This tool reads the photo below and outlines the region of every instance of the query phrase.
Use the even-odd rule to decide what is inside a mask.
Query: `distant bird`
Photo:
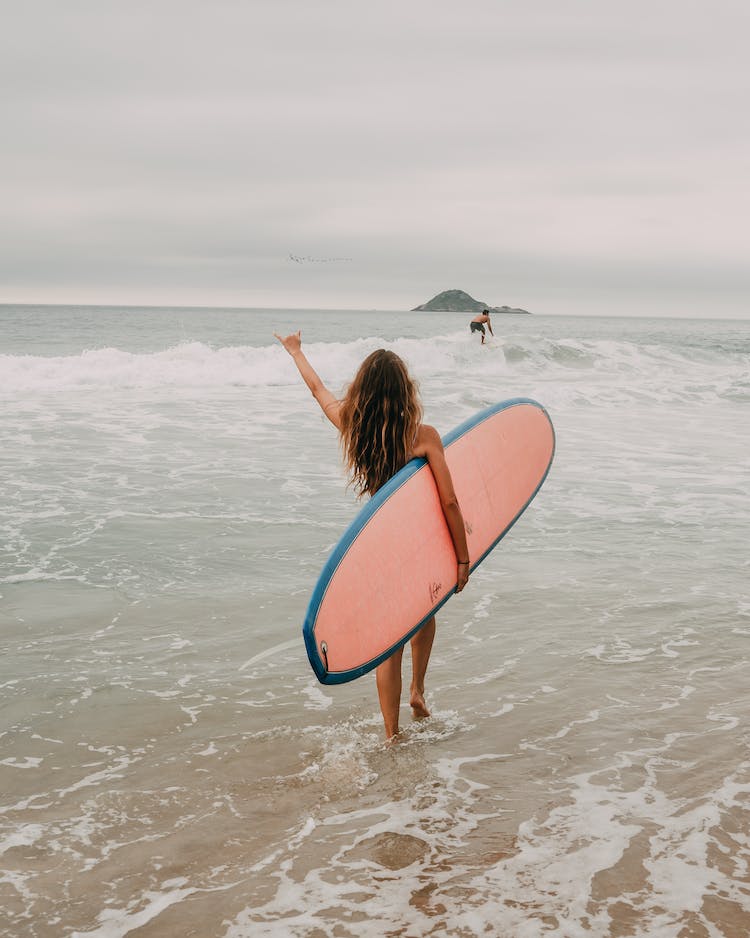
[[[289,254],[289,259],[294,262],[299,264],[310,263],[323,263],[346,262],[351,262],[353,259],[349,257],[331,257],[319,258],[308,256],[300,256],[290,253]]]

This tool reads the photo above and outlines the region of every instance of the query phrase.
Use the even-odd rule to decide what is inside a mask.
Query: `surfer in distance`
[[[422,423],[422,407],[417,388],[402,359],[390,350],[378,349],[364,360],[342,399],[338,399],[324,384],[302,351],[301,330],[284,337],[274,334],[295,362],[301,376],[325,415],[338,430],[350,481],[358,497],[374,494],[413,457],[424,457],[430,466],[456,555],[458,593],[464,588],[469,578],[470,563],[464,522],[439,434],[433,427]],[[403,645],[376,668],[376,683],[387,741],[398,735],[402,680],[401,667],[403,650]],[[424,684],[436,628],[434,615],[411,639],[412,669],[409,703],[416,718],[430,716],[424,697]]]
[[[484,309],[482,313],[474,317],[470,323],[470,329],[471,333],[477,332],[481,332],[481,344],[485,344],[485,323],[489,329],[490,334],[494,337],[494,333],[492,329],[489,311],[488,309]]]

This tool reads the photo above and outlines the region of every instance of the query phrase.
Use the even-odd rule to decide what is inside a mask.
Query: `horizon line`
[[[0,309],[9,308],[51,308],[125,309],[182,310],[219,310],[253,312],[319,312],[386,313],[423,313],[427,315],[434,313],[453,313],[464,316],[475,312],[471,310],[419,310],[415,308],[341,307],[251,306],[217,305],[184,305],[180,304],[120,303],[22,302],[0,301]],[[740,322],[750,320],[750,311],[745,315],[730,316],[726,315],[712,316],[684,313],[680,314],[641,312],[621,313],[555,313],[551,312],[535,313],[529,311],[522,314],[497,312],[497,308],[493,307],[496,317],[524,316],[559,318],[575,318],[598,319],[596,318],[694,320]]]

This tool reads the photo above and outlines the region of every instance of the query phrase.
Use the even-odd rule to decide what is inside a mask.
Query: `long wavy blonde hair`
[[[373,494],[410,459],[423,413],[416,382],[411,378],[402,359],[392,351],[379,349],[369,355],[363,362],[347,390],[340,409],[341,431],[341,443],[349,480],[357,495]]]

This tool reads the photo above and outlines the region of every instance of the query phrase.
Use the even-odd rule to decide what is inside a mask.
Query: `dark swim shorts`
[[[485,332],[484,324],[474,321],[470,322],[470,329],[472,334],[475,332],[481,332],[484,336]]]

